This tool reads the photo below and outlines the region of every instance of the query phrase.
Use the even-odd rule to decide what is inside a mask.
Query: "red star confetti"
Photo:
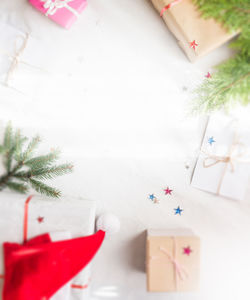
[[[211,78],[212,77],[210,73],[211,72],[206,72],[208,73],[204,76],[207,78]]]
[[[165,194],[166,195],[172,195],[172,191],[174,190],[169,189],[169,188],[168,186],[165,190],[164,188]]]
[[[37,220],[39,223],[43,223],[44,221],[44,217],[39,216],[37,219]]]
[[[184,247],[183,250],[183,254],[189,256],[190,255],[192,251],[190,247],[191,246],[186,246],[188,247]]]
[[[188,44],[190,44],[190,48],[194,48],[192,49],[196,50],[195,46],[196,48],[198,45],[195,41],[194,39],[193,41]]]

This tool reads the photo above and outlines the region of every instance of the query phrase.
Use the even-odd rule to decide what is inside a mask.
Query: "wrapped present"
[[[5,193],[1,192],[0,197],[0,244],[6,242],[21,243],[35,237],[48,232],[52,233],[52,240],[65,239],[62,235],[58,237],[59,232],[69,231],[71,237],[74,238],[90,235],[94,232],[95,218],[95,202],[87,200],[62,198],[61,200],[49,199],[36,196],[32,198],[13,193]],[[90,277],[90,266],[88,266],[73,278],[70,287],[70,299],[88,299],[88,288]],[[4,268],[2,258],[0,261],[0,274],[4,274]],[[2,247],[0,247],[0,257],[3,257]],[[0,279],[0,290],[2,287],[3,282]],[[53,237],[53,233],[57,233],[57,238]],[[55,298],[55,300],[60,300],[63,298]]]
[[[85,8],[87,4],[87,0],[29,0],[32,6],[33,6],[39,11],[46,16],[58,24],[67,29],[69,29],[72,25],[74,23]]]
[[[201,13],[197,7],[193,4],[192,0],[151,0],[154,6],[167,25],[170,30],[176,38],[180,46],[184,51],[190,60],[193,62],[204,55],[217,48],[235,36],[238,33],[228,33],[222,25],[211,18],[209,19],[205,19],[201,17]]]
[[[29,34],[21,31],[5,23],[0,22],[0,83],[5,86],[16,90],[25,94],[34,94],[36,88],[42,84],[42,80],[47,77],[48,73],[43,66],[46,62],[46,59],[43,54],[39,51],[36,50],[41,46],[38,41]]]
[[[199,286],[200,252],[200,239],[189,230],[185,229],[171,229],[167,230],[148,230],[147,235],[146,255],[147,271],[147,290],[150,292],[184,292],[197,290]]]
[[[230,118],[232,117],[221,115],[214,115],[208,122],[201,149],[195,168],[192,179],[191,185],[196,188],[230,198],[239,200],[243,200],[245,196],[249,181],[250,169],[250,139],[249,122],[243,126],[242,121],[244,124],[243,117],[240,121],[237,117]]]

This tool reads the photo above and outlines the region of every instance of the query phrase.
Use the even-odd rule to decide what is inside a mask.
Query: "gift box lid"
[[[153,236],[158,236],[162,237],[167,236],[195,236],[195,235],[191,229],[185,228],[168,228],[166,229],[148,229],[147,231],[147,235],[148,237]]]

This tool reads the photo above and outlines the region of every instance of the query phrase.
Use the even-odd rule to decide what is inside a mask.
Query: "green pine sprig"
[[[0,155],[3,161],[3,165],[5,169],[5,173],[0,176],[0,191],[6,188],[13,190],[20,193],[27,193],[31,187],[36,191],[47,196],[56,198],[60,197],[61,193],[58,189],[51,187],[42,181],[53,179],[56,177],[72,172],[73,165],[69,164],[56,164],[59,158],[60,152],[57,150],[53,150],[49,153],[45,155],[35,156],[35,152],[41,140],[38,136],[33,137],[29,142],[27,137],[22,136],[20,130],[14,131],[10,123],[9,123],[5,130],[3,142],[0,146]]]
[[[250,103],[250,20],[249,16],[250,10],[250,4],[249,0],[193,0],[194,2],[200,9],[204,18],[208,18],[212,17],[220,22],[230,31],[240,31],[240,36],[229,45],[237,51],[236,55],[223,63],[216,67],[216,72],[212,74],[212,78],[205,79],[203,83],[194,91],[195,95],[194,108],[195,112],[210,112],[215,110],[224,109],[228,110],[236,104],[247,105]]]

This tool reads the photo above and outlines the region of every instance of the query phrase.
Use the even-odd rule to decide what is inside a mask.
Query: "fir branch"
[[[9,181],[6,184],[6,186],[10,189],[14,191],[16,191],[20,193],[24,194],[28,192],[28,186],[26,184],[20,183]]]
[[[53,179],[56,177],[64,175],[71,172],[73,167],[71,164],[62,164],[62,165],[47,167],[36,168],[32,168],[27,171],[22,171],[18,172],[13,175],[15,178],[19,178],[28,181],[28,180],[33,178],[42,180],[46,180]]]
[[[250,79],[250,65],[246,63],[241,55],[237,55],[236,57],[229,60],[225,63],[219,66],[217,72],[213,74],[213,77],[205,80],[201,86],[195,91],[196,95],[195,102],[195,106],[194,110],[200,112],[210,112],[214,110],[223,108],[229,110],[234,104],[239,103],[246,105],[250,103],[249,93]]]
[[[32,155],[34,151],[40,142],[41,141],[39,136],[34,136],[36,137],[33,137],[31,141],[29,143],[27,147],[27,148],[24,153],[20,155],[20,163],[21,161],[23,165],[27,159],[28,160]]]
[[[204,18],[211,18],[211,17],[215,19],[221,23],[230,31],[234,31],[249,32],[249,26],[250,22],[249,18],[248,11],[250,11],[250,4],[249,0],[237,0],[239,1],[231,0],[193,0],[194,4],[196,4],[201,12]]]
[[[40,193],[52,197],[58,197],[62,194],[60,191],[42,182],[44,180],[52,179],[65,174],[72,172],[73,165],[69,164],[53,165],[59,158],[59,151],[57,150],[51,152],[45,155],[33,156],[35,151],[41,139],[37,136],[31,139],[24,151],[23,148],[28,139],[22,136],[18,129],[14,134],[10,123],[7,125],[5,132],[3,145],[0,145],[0,151],[3,155],[4,164],[6,171],[0,178],[0,191],[7,187],[12,190],[22,193],[27,193],[30,187],[31,187]]]
[[[6,129],[4,136],[3,148],[5,153],[3,163],[7,170],[9,170],[10,166],[11,159],[13,154],[13,130],[11,124],[9,123]]]
[[[4,140],[3,145],[5,149],[10,149],[12,145],[12,141],[13,131],[11,123],[9,122],[6,128],[4,136]]]
[[[15,153],[14,151],[15,160],[18,161],[20,160],[20,157],[22,152],[22,148],[24,144],[28,139],[27,137],[23,137],[21,134],[20,130],[17,130],[17,131],[15,135]]]
[[[38,169],[42,167],[49,166],[53,163],[58,160],[60,152],[61,151],[55,150],[50,153],[46,155],[44,155],[29,159],[30,160],[25,161],[25,165],[32,168],[33,169]]]
[[[30,179],[31,186],[35,189],[38,193],[43,194],[50,197],[59,198],[61,196],[61,192],[60,191],[45,184],[40,181],[34,180],[35,179]]]
[[[194,112],[210,112],[214,110],[218,110],[223,108],[229,109],[235,104],[249,105],[250,101],[250,20],[249,16],[250,6],[250,2],[247,0],[234,1],[236,0],[193,0],[194,2],[200,9],[204,18],[208,18],[212,17],[220,22],[230,31],[240,31],[241,35],[236,40],[232,42],[230,46],[239,52],[232,58],[218,66],[216,71],[212,76],[212,78],[207,79],[194,91],[195,95],[194,108]]]

